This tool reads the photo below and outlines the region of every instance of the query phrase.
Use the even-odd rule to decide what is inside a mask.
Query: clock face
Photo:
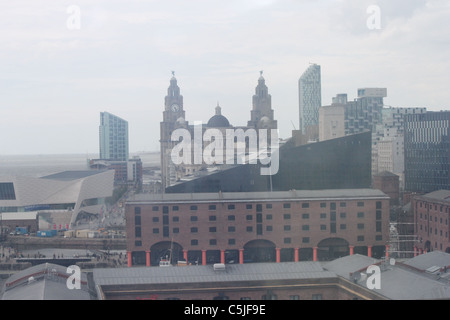
[[[176,112],[180,110],[180,109],[179,105],[175,104],[172,104],[171,106],[171,110],[174,112]]]

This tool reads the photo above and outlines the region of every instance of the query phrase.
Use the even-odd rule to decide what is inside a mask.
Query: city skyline
[[[298,116],[298,79],[311,62],[321,66],[322,86],[322,105],[329,105],[333,96],[346,92],[350,101],[357,98],[357,88],[380,87],[387,88],[388,94],[384,104],[395,107],[426,107],[428,111],[448,110],[450,92],[445,88],[450,81],[448,56],[450,49],[445,39],[450,39],[449,2],[441,0],[387,1],[293,1],[281,0],[213,2],[201,0],[187,3],[182,1],[152,2],[131,1],[126,5],[109,1],[87,2],[18,1],[0,4],[0,24],[5,31],[0,37],[4,46],[1,53],[0,78],[0,128],[2,136],[0,154],[96,153],[98,149],[98,112],[105,111],[118,114],[129,122],[130,152],[159,151],[159,126],[164,108],[164,96],[173,70],[183,93],[186,115],[190,120],[206,122],[214,113],[218,100],[224,114],[232,125],[244,125],[251,113],[253,92],[261,69],[269,88],[281,138],[288,138],[294,128],[299,130]],[[379,9],[379,25],[370,25],[378,12],[372,10],[374,5]]]

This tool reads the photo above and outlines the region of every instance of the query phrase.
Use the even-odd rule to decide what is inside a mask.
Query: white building
[[[60,210],[68,210],[73,212],[70,223],[72,227],[80,213],[94,214],[101,214],[104,209],[105,199],[112,196],[114,185],[114,170],[106,170],[104,171],[92,170],[90,171],[67,171],[39,178],[19,176],[8,176],[0,177],[0,212],[16,212]]]

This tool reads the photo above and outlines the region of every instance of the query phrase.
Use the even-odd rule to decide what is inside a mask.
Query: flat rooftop
[[[258,201],[272,201],[276,200],[280,201],[299,200],[316,200],[357,199],[390,199],[386,194],[379,190],[375,189],[330,189],[328,190],[294,190],[286,191],[264,192],[236,192],[202,193],[187,193],[165,194],[138,194],[128,200],[127,203],[152,202],[166,202],[183,201],[187,202],[214,201],[249,201],[253,200]]]

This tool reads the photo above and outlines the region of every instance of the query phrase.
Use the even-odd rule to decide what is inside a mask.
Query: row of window
[[[376,222],[376,232],[382,232],[382,227],[381,222]],[[236,226],[228,226],[227,229],[228,233],[236,232]],[[357,229],[362,230],[366,229],[364,223],[357,223]],[[302,225],[302,231],[310,231],[310,225]],[[198,227],[190,227],[190,233],[198,233]],[[287,232],[291,231],[291,225],[284,225],[283,230]],[[327,225],[321,223],[320,228],[321,231],[327,231]],[[217,227],[209,227],[209,233],[213,233],[217,232]],[[340,230],[347,230],[347,224],[339,224]],[[246,226],[246,232],[253,232],[254,230],[253,226]],[[160,234],[160,228],[153,228],[152,231],[153,234]],[[269,225],[266,227],[266,231],[270,232],[273,231],[273,226]],[[180,229],[176,227],[172,229],[174,234],[178,234],[180,231]],[[137,228],[141,229],[138,224]],[[140,229],[139,232],[141,233]]]
[[[425,232],[428,232],[428,230],[427,226],[424,226],[421,224],[420,223],[419,228],[422,232],[423,229]],[[437,235],[438,233],[438,228],[434,228],[434,234]],[[439,230],[439,235],[442,237],[444,234],[442,230]],[[429,229],[429,233],[432,234],[433,232],[433,228],[430,227]],[[448,238],[448,231],[446,231],[445,234],[445,238]]]
[[[141,225],[141,215],[135,215],[135,225]],[[235,221],[237,216],[233,215],[228,215],[227,218],[228,221]],[[190,221],[193,222],[199,221],[199,216],[190,216]],[[207,218],[211,222],[217,221],[217,216],[212,215]],[[172,222],[180,222],[180,217],[178,216],[172,216]],[[381,211],[376,211],[376,220],[381,220]],[[310,218],[310,214],[304,213],[302,215],[302,219],[306,220]],[[291,220],[291,214],[284,214],[283,217],[284,220]],[[251,222],[254,218],[254,215],[246,215],[246,220]],[[268,214],[265,216],[266,220],[273,220],[273,214]],[[358,218],[364,218],[365,215],[364,212],[358,212],[357,215]],[[158,217],[153,217],[152,220],[153,223],[158,223],[161,219]],[[348,215],[344,212],[340,212],[340,218],[345,219]],[[168,224],[169,216],[163,216],[164,224]],[[321,219],[327,219],[327,213],[321,213],[320,216]],[[259,223],[262,217],[258,216],[256,217]]]
[[[208,205],[208,210],[213,211],[217,209],[217,205],[213,204]],[[227,207],[228,210],[235,210],[237,205],[233,204],[228,204]],[[198,205],[192,205],[188,208],[192,211],[198,210]],[[291,208],[291,203],[283,203],[283,208],[287,209]],[[273,204],[269,203],[264,205],[266,209],[273,209]],[[301,208],[310,208],[310,203],[302,203]],[[376,208],[381,210],[382,205],[381,201],[376,202]],[[262,204],[256,204],[256,211],[262,211]],[[179,211],[179,205],[172,205],[172,211]],[[332,202],[330,206],[331,211],[336,209],[336,203]],[[347,202],[340,202],[338,207],[347,207]],[[160,211],[160,206],[152,206],[152,211]],[[365,203],[361,201],[356,203],[358,207],[364,207]],[[253,209],[253,204],[246,204],[246,209],[249,210]],[[162,206],[164,213],[168,213],[169,206]],[[328,203],[323,202],[320,204],[320,208],[326,208]],[[140,213],[140,207],[135,207],[135,214],[137,209]]]
[[[426,213],[423,217],[422,213],[420,213],[420,219],[427,219],[427,215]],[[439,217],[439,223],[442,224],[443,224],[444,221],[442,217]],[[438,221],[438,216],[434,216],[434,222],[437,223]],[[433,221],[433,216],[431,215],[429,215],[429,221]],[[445,225],[448,225],[448,219],[445,219]]]
[[[424,207],[428,209],[438,211],[438,207],[439,209],[439,211],[442,212],[448,213],[450,209],[450,207],[447,206],[446,205],[444,210],[444,205],[440,205],[429,203],[424,203],[421,201],[420,200],[417,204],[421,207],[420,208]]]

